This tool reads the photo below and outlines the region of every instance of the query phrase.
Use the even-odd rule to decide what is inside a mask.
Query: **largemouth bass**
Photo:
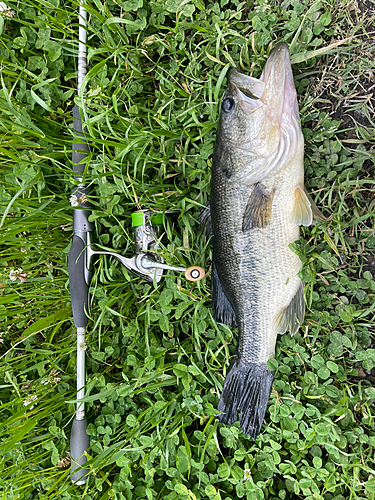
[[[298,106],[287,43],[280,43],[270,54],[260,79],[250,77],[233,70],[221,106],[221,112],[213,158],[210,206],[204,217],[206,226],[211,234],[213,247],[212,292],[213,315],[216,321],[238,327],[238,345],[227,374],[218,407],[220,422],[231,424],[239,419],[244,433],[256,438],[262,426],[274,375],[267,367],[267,361],[274,357],[277,334],[288,332],[293,335],[303,320],[305,312],[304,285],[298,276],[301,265],[299,257],[288,246],[299,238],[299,225],[311,225],[313,217],[312,201],[304,191],[304,172],[303,165],[304,141],[300,124]]]

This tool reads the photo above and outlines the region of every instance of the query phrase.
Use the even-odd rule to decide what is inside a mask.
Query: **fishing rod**
[[[91,204],[86,200],[91,190],[82,184],[82,177],[85,170],[85,160],[88,155],[89,147],[83,136],[82,123],[79,107],[75,105],[73,109],[73,129],[75,133],[72,156],[72,166],[74,177],[79,183],[72,191],[70,201],[73,208],[73,237],[68,260],[69,282],[73,317],[77,335],[77,396],[76,413],[72,425],[70,441],[71,465],[71,480],[78,485],[82,485],[86,483],[88,468],[80,468],[88,461],[85,453],[89,447],[89,437],[86,432],[87,428],[87,419],[85,415],[85,407],[82,401],[85,395],[85,332],[88,321],[89,299],[89,288],[91,275],[87,261],[87,254],[86,249],[90,243],[90,233],[94,229],[89,220]],[[81,3],[79,7],[79,36],[78,59],[78,92],[80,92],[86,72],[87,60],[86,45],[87,33],[86,29],[87,23],[87,12]]]
[[[135,253],[131,258],[127,258],[113,251],[103,251],[92,245],[93,224],[89,220],[92,206],[88,199],[92,189],[82,183],[89,151],[89,146],[84,136],[80,109],[76,104],[73,109],[73,126],[74,134],[72,158],[72,167],[75,179],[79,184],[72,189],[70,200],[73,210],[73,237],[68,259],[69,283],[73,317],[77,335],[77,395],[76,411],[72,426],[70,441],[71,467],[71,480],[77,485],[84,485],[87,480],[88,468],[83,466],[87,461],[86,452],[91,444],[86,431],[88,423],[85,414],[85,407],[84,403],[86,378],[85,359],[85,335],[89,317],[89,289],[92,273],[92,265],[97,255],[105,255],[116,257],[127,269],[150,282],[159,282],[165,270],[183,271],[188,281],[199,281],[206,275],[202,267],[194,266],[187,268],[167,265],[156,252],[157,243],[160,237],[164,214],[147,210],[136,211],[132,215],[132,222],[134,237]],[[78,93],[83,97],[86,91],[82,87],[87,67],[86,43],[87,39],[87,12],[81,3],[79,9],[78,85]]]

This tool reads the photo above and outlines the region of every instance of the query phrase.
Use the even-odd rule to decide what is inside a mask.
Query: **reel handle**
[[[200,281],[206,275],[205,271],[202,267],[196,266],[191,266],[185,270],[185,278],[189,281],[194,281],[192,282]]]
[[[141,266],[146,269],[161,269],[166,270],[181,271],[185,273],[185,278],[189,281],[200,281],[205,275],[204,269],[198,266],[192,266],[188,268],[175,266],[171,266],[164,263],[158,262],[153,260],[149,256],[145,255],[141,260]]]

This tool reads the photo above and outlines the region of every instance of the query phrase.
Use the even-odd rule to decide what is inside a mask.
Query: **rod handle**
[[[70,292],[74,323],[77,328],[85,328],[89,319],[86,314],[89,309],[89,287],[85,279],[85,268],[86,262],[85,253],[86,251],[85,244],[79,236],[74,235],[71,247],[69,253],[68,262],[69,280]]]
[[[87,457],[83,454],[90,447],[90,439],[86,432],[88,423],[86,417],[81,420],[74,419],[72,426],[70,440],[71,466],[71,481],[78,485],[86,483],[89,470],[88,468],[83,468],[74,473],[74,471],[87,462]]]

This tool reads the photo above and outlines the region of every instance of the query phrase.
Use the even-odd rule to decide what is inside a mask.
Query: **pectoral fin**
[[[285,308],[277,315],[276,320],[276,325],[278,334],[285,334],[288,330],[290,334],[294,335],[297,331],[304,318],[305,312],[305,303],[303,295],[304,287],[304,283],[301,281],[298,289],[295,295],[292,299],[289,305]]]
[[[247,204],[243,218],[242,230],[245,231],[255,228],[265,228],[270,222],[272,210],[272,204],[274,193],[274,189],[269,193],[261,183],[256,183]]]

